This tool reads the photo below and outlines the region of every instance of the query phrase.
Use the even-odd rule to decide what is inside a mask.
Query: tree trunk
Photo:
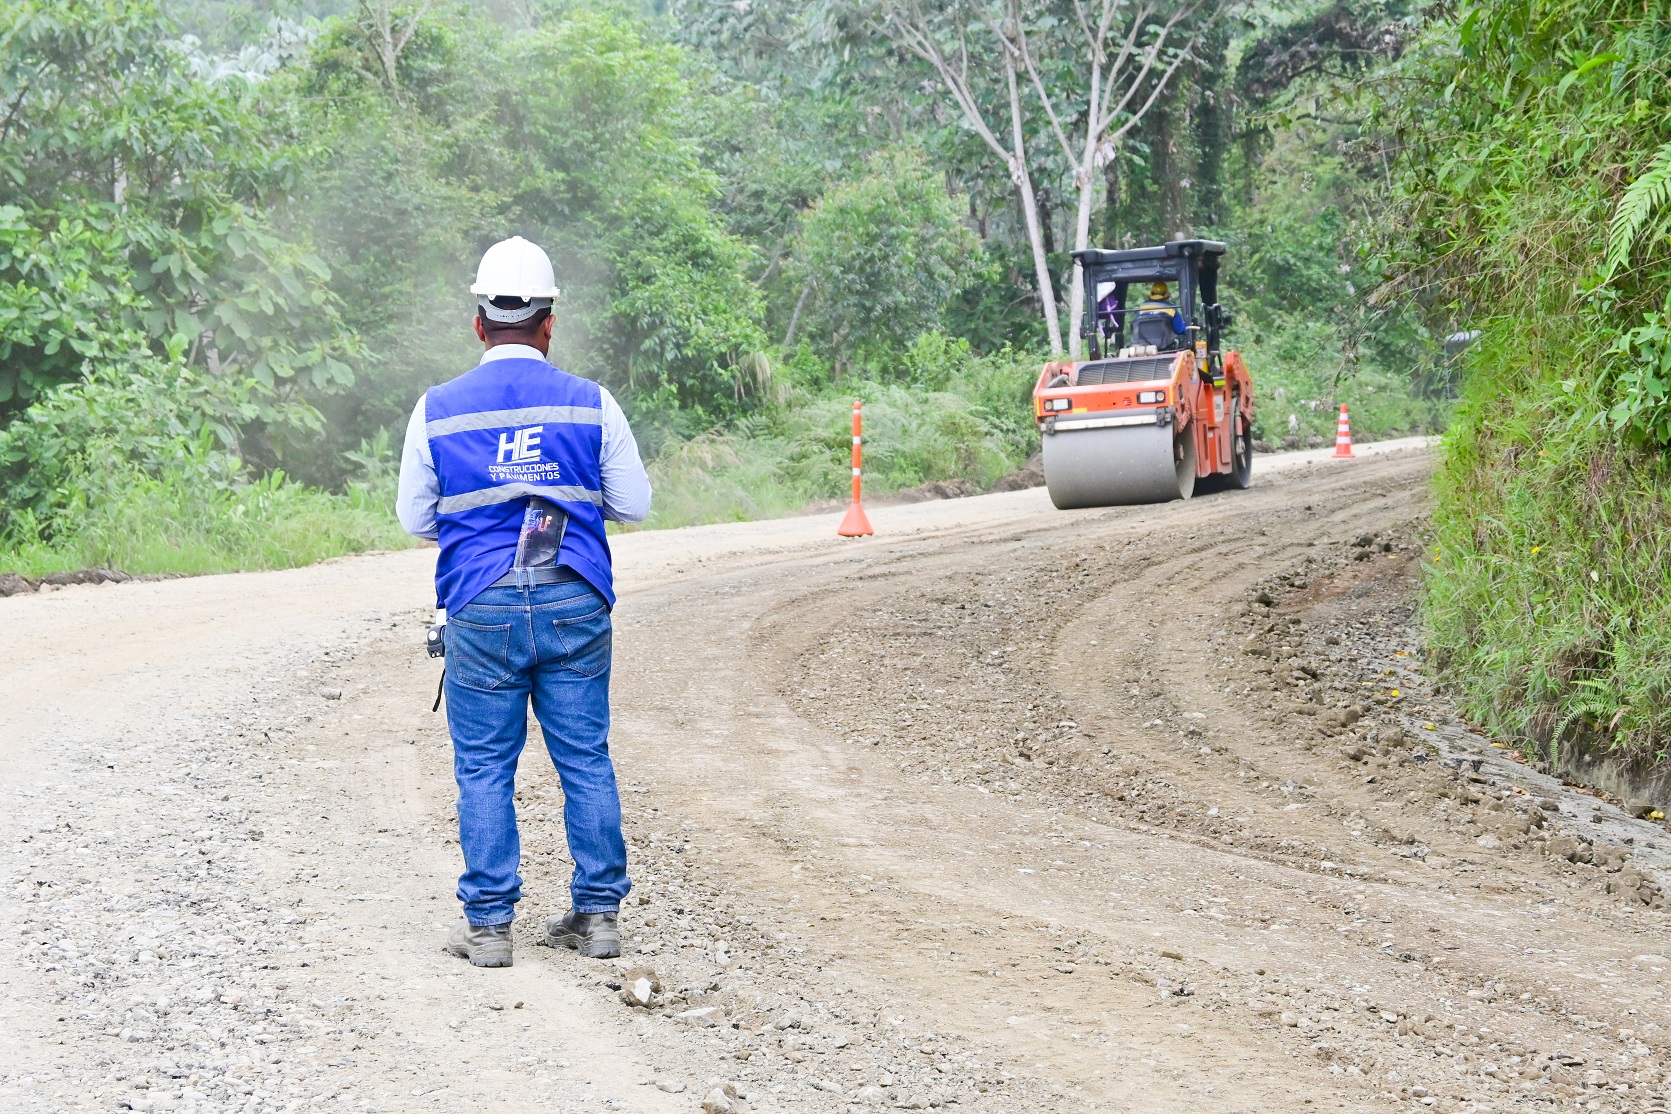
[[[1099,56],[1093,63],[1089,85],[1089,98],[1085,138],[1079,166],[1075,174],[1078,197],[1073,244],[1075,253],[1089,248],[1089,231],[1096,183],[1094,172],[1100,137],[1097,120],[1104,108],[1099,101],[1103,69]],[[1081,358],[1083,345],[1082,324],[1086,309],[1082,268],[1076,259],[1072,271],[1069,312],[1070,358],[1076,361]]]
[[[795,304],[782,346],[787,349],[792,346],[797,328],[802,312],[811,290],[811,284],[807,283],[803,288]]]
[[[1022,201],[1023,211],[1034,261],[1036,282],[1040,297],[1052,356],[1060,355],[1063,350],[1054,284],[1049,268],[1037,203],[1026,161],[1024,133],[1016,70],[1013,59],[1006,56],[1006,70],[1012,122],[1013,148],[1010,158],[1010,171]]]
[[[1073,266],[1070,295],[1069,318],[1070,335],[1069,340],[1070,358],[1077,361],[1082,357],[1082,318],[1086,311],[1084,283],[1081,264],[1076,260]],[[1094,198],[1095,185],[1091,166],[1081,167],[1074,242],[1076,252],[1089,248],[1089,230]]]
[[[1114,248],[1124,247],[1118,234],[1117,218],[1123,201],[1120,165],[1117,158],[1108,160],[1103,169],[1105,184],[1105,195],[1102,224],[1102,237],[1106,246]]]

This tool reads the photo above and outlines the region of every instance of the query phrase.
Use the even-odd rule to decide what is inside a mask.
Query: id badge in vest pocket
[[[554,504],[543,498],[533,496],[528,499],[514,561],[513,568],[548,568],[556,565],[568,519],[566,514]]]

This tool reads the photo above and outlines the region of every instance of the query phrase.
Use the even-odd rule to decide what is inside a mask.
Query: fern
[[[1640,234],[1659,209],[1671,200],[1671,142],[1658,149],[1646,171],[1628,186],[1609,227],[1608,248],[1605,264],[1605,277],[1610,279],[1620,267],[1626,264]]]

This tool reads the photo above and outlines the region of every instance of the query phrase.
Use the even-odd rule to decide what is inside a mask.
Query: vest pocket
[[[609,667],[612,645],[612,624],[608,606],[599,606],[596,610],[577,618],[553,620],[552,625],[562,651],[561,668],[577,673],[585,677],[596,677]]]
[[[509,661],[510,624],[483,625],[466,622],[455,617],[448,620],[446,638],[446,663],[449,674],[460,683],[473,688],[494,689],[510,679],[513,673]]]

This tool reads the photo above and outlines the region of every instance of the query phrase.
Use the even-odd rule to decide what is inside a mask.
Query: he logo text
[[[539,458],[540,433],[543,427],[537,426],[518,429],[512,434],[500,434],[497,463],[519,463],[533,461]]]

